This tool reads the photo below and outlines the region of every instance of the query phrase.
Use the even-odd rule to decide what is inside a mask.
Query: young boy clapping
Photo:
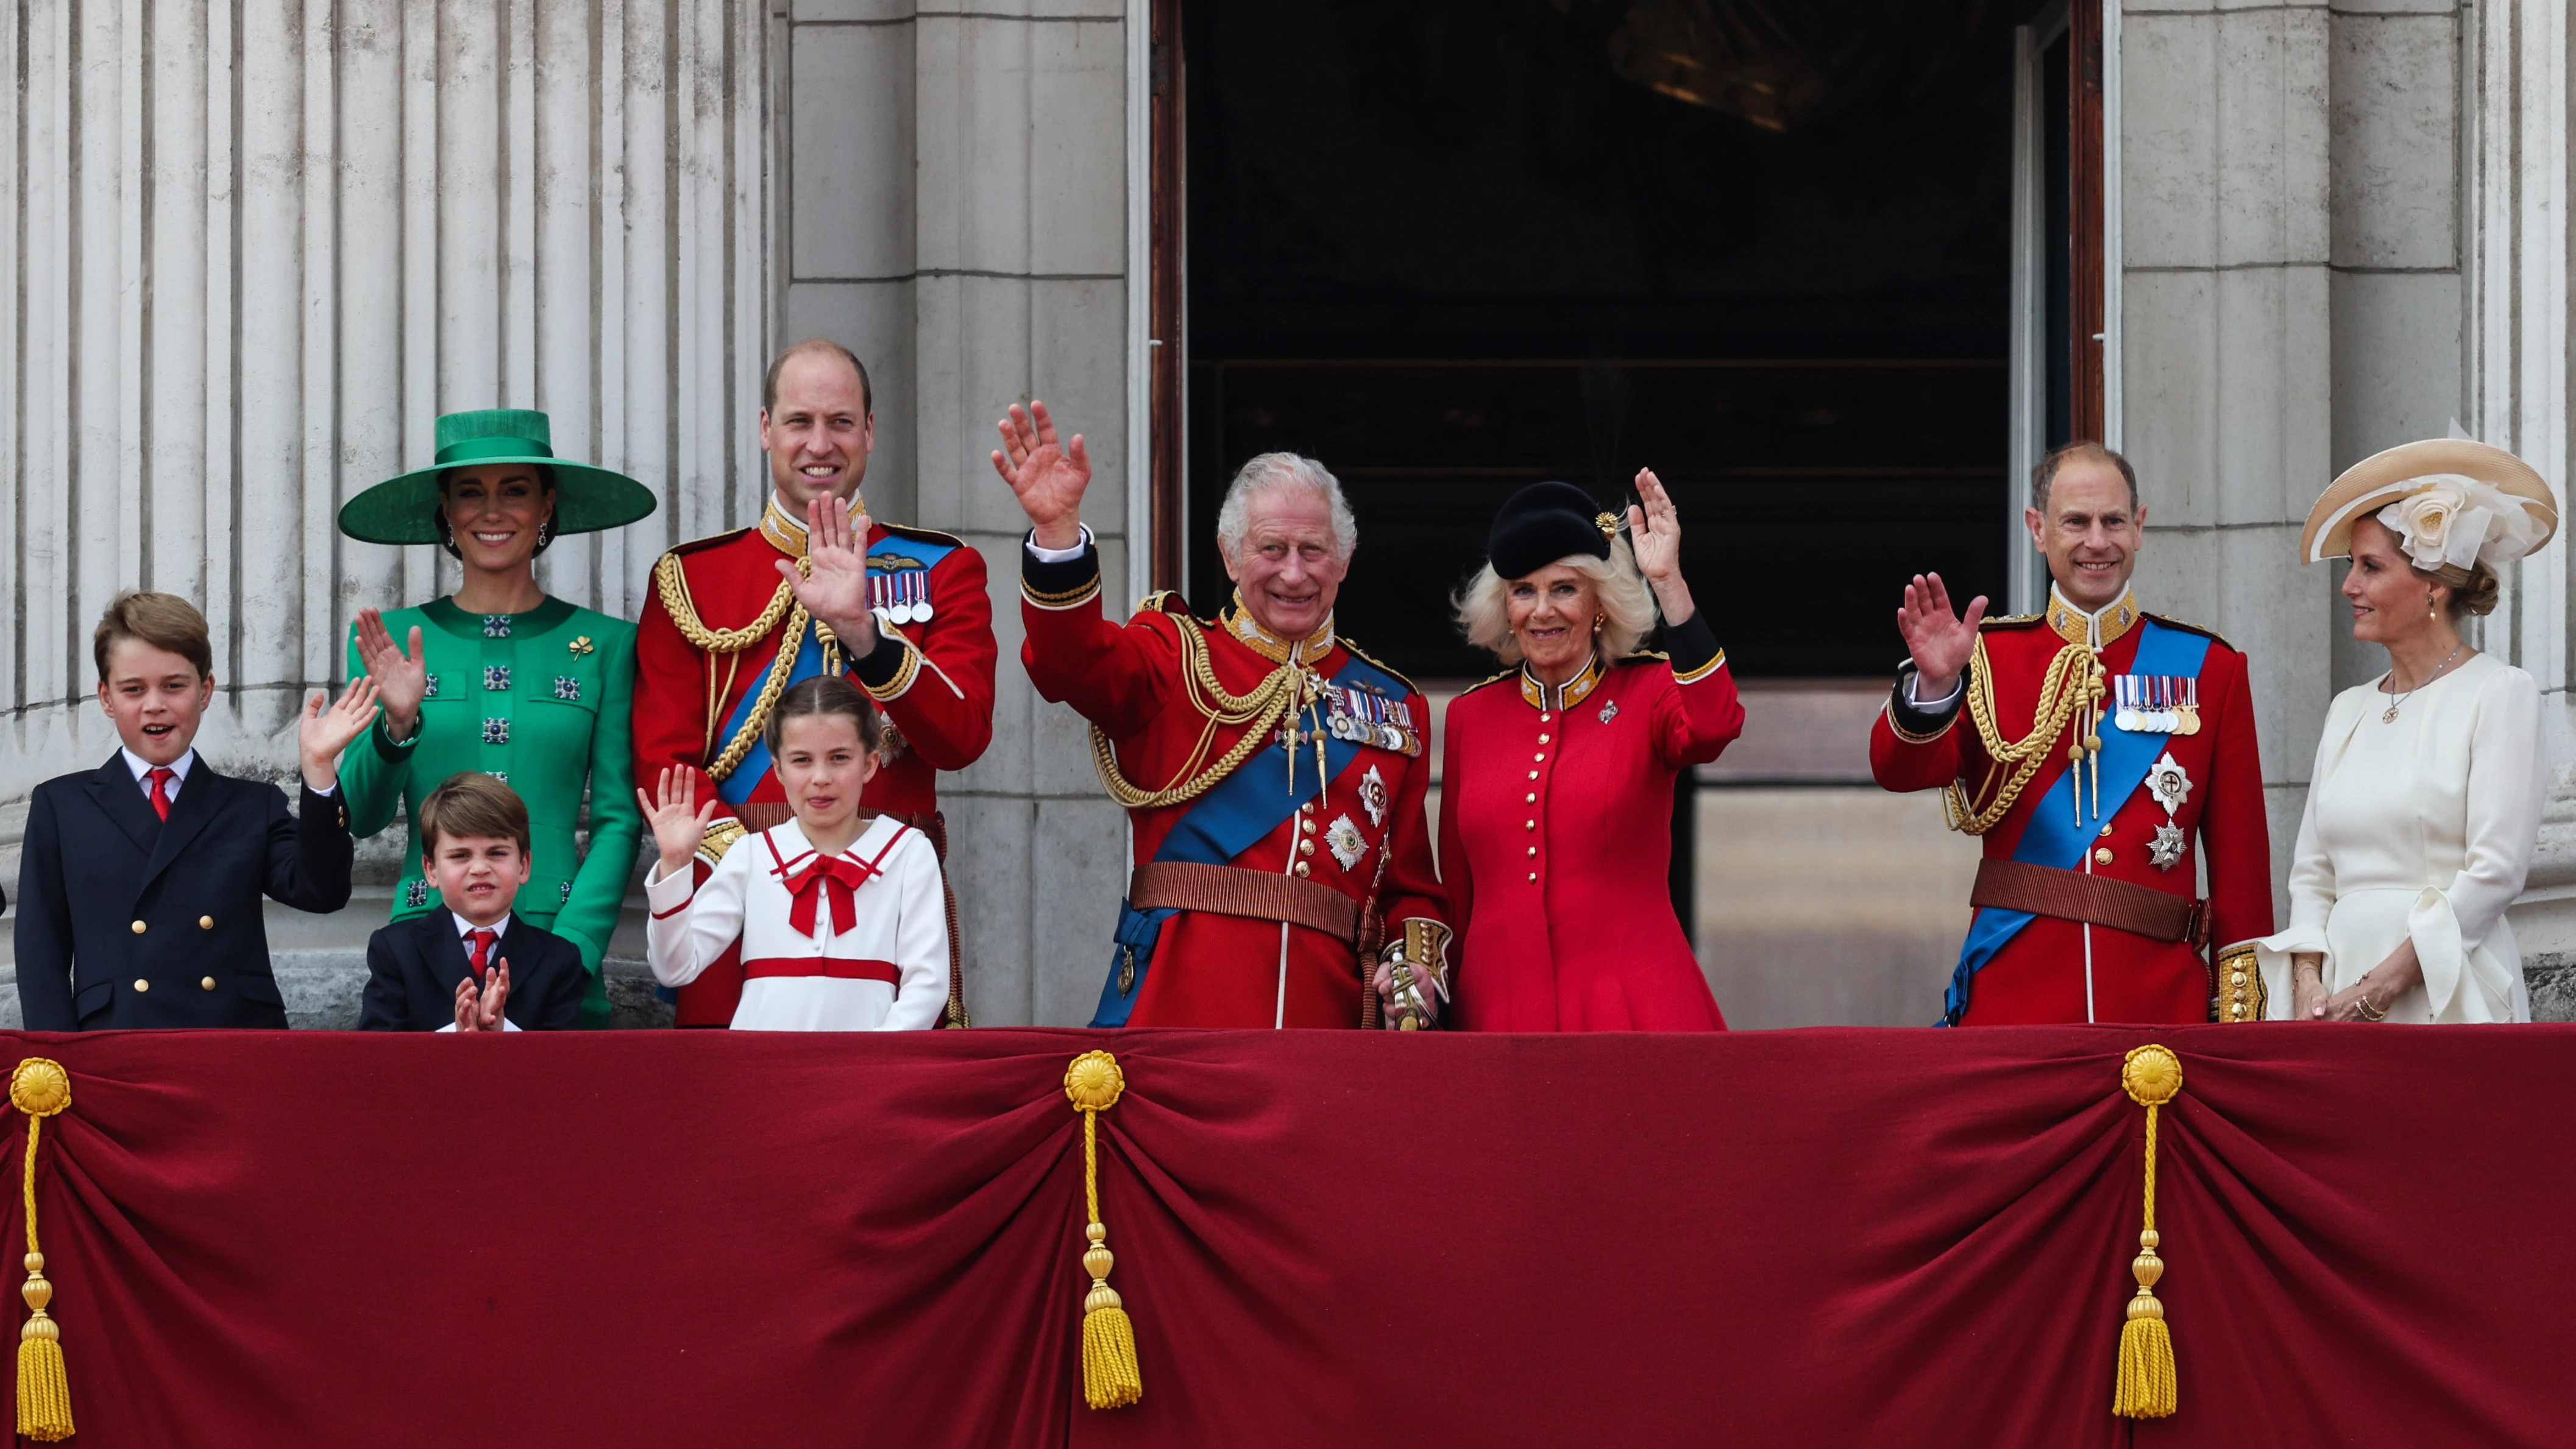
[[[464,772],[451,777],[423,798],[419,808],[423,867],[446,909],[396,922],[373,933],[368,950],[370,971],[359,1027],[366,1030],[501,1031],[575,1028],[587,980],[578,949],[569,941],[514,915],[515,896],[530,876],[530,820],[524,801],[489,773]]]

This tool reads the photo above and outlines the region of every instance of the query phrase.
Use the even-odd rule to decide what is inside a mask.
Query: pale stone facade
[[[479,9],[377,0],[60,0],[0,29],[0,337],[0,601],[0,872],[13,879],[26,790],[113,748],[88,692],[87,628],[114,589],[146,585],[200,597],[216,627],[226,694],[204,740],[220,767],[283,773],[288,712],[304,686],[337,676],[349,614],[443,588],[435,552],[354,545],[330,526],[339,500],[426,454],[438,410],[499,404],[550,410],[560,451],[635,472],[665,500],[645,524],[552,550],[541,581],[574,600],[631,615],[660,548],[750,519],[766,484],[752,429],[761,362],[782,341],[820,332],[871,361],[880,441],[868,488],[880,515],[962,533],[988,556],[1003,656],[995,742],[984,762],[945,783],[979,1021],[1077,1023],[1088,1015],[1126,862],[1120,815],[1099,795],[1078,720],[1035,699],[1017,662],[1016,509],[983,460],[999,410],[1034,392],[1088,433],[1099,475],[1090,507],[1117,594],[1140,592],[1130,525],[1142,523],[1145,61],[1141,3],[1029,0],[939,10],[905,0],[536,0]],[[2461,424],[2567,481],[2567,20],[2561,0],[2240,5],[2118,0],[2108,22],[2112,434],[2141,464],[2155,527],[2141,578],[2154,606],[2217,627],[2254,655],[2277,854],[2286,858],[2327,699],[2378,667],[2346,640],[2328,572],[2290,562],[2305,505],[2335,469],[2388,444]],[[2484,640],[2567,700],[2571,609],[2563,539],[2520,569]],[[2547,1006],[2576,932],[2576,799],[2562,785],[2520,925]],[[317,980],[342,982],[382,896],[279,935]]]

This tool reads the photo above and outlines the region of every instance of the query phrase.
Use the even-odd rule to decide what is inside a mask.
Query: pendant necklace
[[[2398,717],[2400,707],[2416,692],[2432,682],[2443,673],[2466,645],[2463,640],[2425,680],[2397,697],[2382,713],[2383,722],[2393,723]]]

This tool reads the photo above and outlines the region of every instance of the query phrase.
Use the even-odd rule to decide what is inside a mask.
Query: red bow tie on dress
[[[881,871],[872,864],[836,857],[817,857],[802,869],[783,876],[783,882],[795,901],[790,914],[790,926],[801,935],[813,935],[818,896],[828,890],[836,929],[847,930],[855,921],[854,890]]]

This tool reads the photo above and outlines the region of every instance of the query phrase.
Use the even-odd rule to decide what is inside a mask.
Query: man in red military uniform
[[[2207,631],[2141,612],[2128,586],[2145,518],[2129,463],[2098,444],[2073,443],[2035,468],[2028,529],[2048,558],[2053,584],[2043,615],[1982,621],[1983,597],[1958,618],[1937,575],[1914,579],[1898,617],[1911,657],[1870,739],[1873,776],[1888,790],[1944,789],[1952,827],[1984,838],[1972,923],[1944,1005],[1947,1023],[2259,1021],[2265,1013],[2252,943],[2273,930],[2268,833],[2245,657]]]
[[[1078,514],[1090,471],[1080,435],[1062,445],[1044,404],[1035,402],[1000,424],[1006,447],[992,458],[1033,524],[1023,555],[1024,663],[1039,693],[1088,718],[1103,784],[1130,811],[1135,866],[1094,1024],[1262,1027],[1375,1025],[1419,1025],[1438,1009],[1448,944],[1426,819],[1428,705],[1418,690],[1337,635],[1332,610],[1357,534],[1337,482],[1315,461],[1283,453],[1256,457],[1238,473],[1218,518],[1218,544],[1237,594],[1221,618],[1197,619],[1173,593],[1150,596],[1123,627],[1103,617],[1099,556]]]
[[[761,737],[771,707],[787,685],[825,671],[844,673],[877,700],[891,726],[889,756],[863,794],[862,805],[912,821],[945,850],[944,824],[937,815],[936,772],[964,768],[980,757],[991,739],[997,653],[981,556],[953,536],[872,521],[859,494],[873,440],[872,402],[864,369],[853,354],[831,342],[809,341],[785,350],[769,367],[759,424],[774,488],[759,524],[680,546],[660,558],[639,627],[633,731],[636,779],[649,792],[667,768],[698,774],[698,791],[724,802],[701,851],[701,879],[732,843],[791,814]],[[677,1024],[722,1027],[732,1018],[744,978],[731,953],[678,993]],[[965,1024],[953,969],[948,1025]]]

